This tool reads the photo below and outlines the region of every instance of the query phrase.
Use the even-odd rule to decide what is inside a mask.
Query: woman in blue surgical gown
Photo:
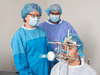
[[[21,12],[21,16],[24,20],[25,24],[23,25],[22,26],[22,27],[18,29],[16,33],[14,35],[11,42],[11,46],[13,51],[14,62],[17,69],[20,75],[49,75],[50,70],[50,66],[53,66],[54,64],[54,63],[49,61],[45,58],[39,58],[40,54],[46,54],[50,51],[52,51],[52,49],[49,43],[48,45],[47,42],[48,41],[46,37],[47,36],[44,30],[42,30],[44,29],[37,26],[37,25],[39,21],[41,14],[42,16],[42,11],[39,5],[38,5],[34,3],[28,3],[30,4],[26,4],[23,8]]]

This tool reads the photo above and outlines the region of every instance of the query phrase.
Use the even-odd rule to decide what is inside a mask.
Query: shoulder
[[[55,75],[55,73],[57,73],[58,73],[60,64],[62,63],[60,62],[59,62],[55,65],[54,66],[51,71],[51,75]],[[56,74],[57,75],[59,74],[57,74]]]
[[[37,26],[37,29],[44,32],[46,31],[41,27]]]
[[[62,23],[61,24],[65,27],[69,28],[72,27],[70,23],[67,21],[62,20]]]
[[[68,29],[72,29],[73,28],[69,22],[62,20],[61,26],[65,29],[64,30]]]
[[[19,40],[20,42],[21,38],[22,34],[21,36],[22,28],[19,28],[15,33],[12,38],[11,43],[12,46],[14,42],[15,43],[17,44]]]
[[[56,70],[61,66],[62,66],[63,63],[59,61],[57,64],[55,64],[53,68],[52,69],[52,70]]]
[[[70,24],[68,21],[62,20],[62,23],[69,24]]]
[[[72,25],[68,22],[67,21],[63,21],[63,25],[66,25],[64,26],[72,30],[75,30]]]
[[[84,69],[88,71],[91,75],[97,75],[96,71],[90,66],[88,64],[84,63]]]
[[[20,37],[24,32],[23,28],[19,28],[15,33],[13,36],[14,37]]]
[[[42,27],[37,26],[38,31],[42,34],[46,36],[47,36],[46,32],[45,31]]]
[[[45,21],[41,23],[40,22],[39,27],[40,27],[44,26],[46,23],[46,21]]]

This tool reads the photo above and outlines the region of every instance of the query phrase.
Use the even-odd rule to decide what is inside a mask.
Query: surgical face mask
[[[51,13],[49,19],[53,22],[57,22],[59,19],[59,15],[51,15]]]
[[[29,22],[28,21],[29,25],[33,26],[37,26],[38,22],[39,24],[40,19],[36,17],[35,18],[33,17],[29,17],[30,21]]]

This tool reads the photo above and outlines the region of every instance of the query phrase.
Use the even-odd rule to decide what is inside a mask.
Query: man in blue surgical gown
[[[68,22],[61,19],[60,20],[61,13],[62,15],[62,10],[60,6],[61,5],[55,4],[54,4],[52,5],[46,9],[46,12],[49,17],[49,20],[47,20],[44,22],[39,24],[40,27],[44,28],[45,32],[46,31],[48,39],[49,39],[49,41],[53,42],[57,41],[55,39],[59,40],[61,42],[63,38],[67,35],[68,31],[68,29],[71,31],[69,32],[77,35],[76,31],[74,29],[70,24],[69,22],[68,24]],[[54,49],[58,46],[57,45],[51,44],[51,46],[56,54],[57,52],[58,51]]]
[[[53,66],[54,64],[55,63],[48,61],[45,57],[44,59],[39,57],[41,53],[42,54],[46,54],[50,51],[52,51],[52,49],[49,43],[48,45],[47,42],[48,41],[46,37],[47,36],[43,28],[38,27],[37,25],[39,22],[41,14],[42,16],[42,11],[39,5],[38,5],[34,3],[28,3],[30,4],[26,4],[23,8],[21,12],[21,16],[25,23],[22,27],[18,29],[16,33],[14,35],[11,42],[11,46],[13,51],[14,62],[17,69],[20,75],[49,75],[50,70],[50,66]]]

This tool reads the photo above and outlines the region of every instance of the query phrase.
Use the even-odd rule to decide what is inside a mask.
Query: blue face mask
[[[52,22],[56,22],[59,21],[59,15],[51,15],[51,13],[49,18]]]
[[[63,50],[60,51],[63,52],[67,53],[67,51]]]
[[[29,17],[30,21],[29,22],[28,21],[29,25],[33,26],[37,26],[38,22],[39,24],[40,19],[36,17],[35,18],[33,17]]]

